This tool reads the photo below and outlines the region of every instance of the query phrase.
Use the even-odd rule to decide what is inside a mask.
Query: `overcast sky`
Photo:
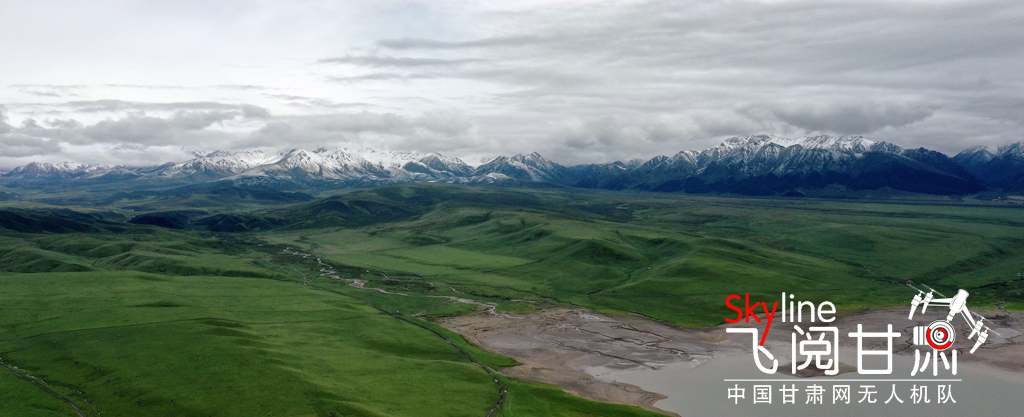
[[[492,2],[371,0],[363,2],[109,1],[104,2],[0,0],[0,168],[34,161],[141,165],[188,159],[187,151],[356,145],[395,150],[431,151],[462,158],[472,165],[495,155],[537,151],[562,164],[610,161],[707,148],[730,136],[765,133],[791,137],[812,134],[854,135],[953,154],[974,144],[996,146],[1024,139],[1024,3],[1020,1],[652,1],[626,2],[554,1]]]

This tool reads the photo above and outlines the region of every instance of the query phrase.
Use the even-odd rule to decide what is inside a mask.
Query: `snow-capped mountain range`
[[[288,149],[279,151],[195,152],[196,157],[187,161],[147,167],[106,166],[68,163],[59,164],[31,163],[14,169],[2,175],[2,182],[10,186],[42,181],[84,183],[134,182],[140,184],[188,184],[225,181],[242,186],[273,186],[285,184],[317,188],[361,187],[410,182],[437,181],[463,183],[519,184],[541,182],[589,188],[757,194],[776,194],[799,189],[819,188],[834,185],[855,189],[891,188],[908,191],[944,194],[962,194],[982,191],[987,185],[1009,189],[1024,176],[1024,143],[1015,143],[993,151],[979,147],[968,149],[953,158],[923,148],[907,150],[887,142],[874,142],[861,137],[810,136],[793,139],[766,135],[732,137],[704,151],[683,151],[671,156],[658,156],[651,159],[565,167],[546,159],[537,153],[501,156],[474,168],[456,158],[433,153],[383,151],[368,148]]]
[[[432,180],[469,175],[473,169],[460,160],[436,154],[424,154],[413,152],[395,152],[366,149],[353,150],[345,148],[331,149],[320,148],[314,151],[288,149],[276,152],[260,150],[234,152],[214,151],[180,163],[171,163],[149,167],[104,166],[100,165],[31,163],[14,169],[3,175],[8,178],[29,179],[49,178],[83,180],[102,180],[110,177],[158,180],[181,180],[192,182],[227,180],[242,182],[288,181],[313,180],[342,183],[390,183]]]
[[[1024,142],[1019,142],[1000,147],[993,152],[988,147],[978,146],[967,149],[954,156],[953,160],[987,183],[997,187],[1013,191],[1024,191]]]

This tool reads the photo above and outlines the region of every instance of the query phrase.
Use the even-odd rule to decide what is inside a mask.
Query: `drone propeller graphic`
[[[1000,335],[984,323],[984,317],[970,311],[965,303],[970,293],[963,289],[959,289],[956,295],[947,298],[940,292],[923,284],[921,285],[929,290],[926,295],[924,291],[909,284],[907,285],[919,292],[911,301],[911,310],[908,318],[912,319],[918,305],[922,306],[921,313],[926,313],[928,305],[948,306],[950,310],[945,320],[946,323],[950,323],[956,315],[960,314],[972,329],[968,339],[972,339],[976,334],[978,338],[974,346],[969,352],[973,354],[987,339],[990,332]],[[941,298],[934,298],[937,293]]]

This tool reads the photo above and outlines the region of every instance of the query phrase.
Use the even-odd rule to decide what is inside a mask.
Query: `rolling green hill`
[[[147,213],[179,220],[181,229],[131,223],[108,212],[59,209],[0,209],[0,412],[0,416],[77,415],[69,404],[92,416],[135,415],[484,416],[499,400],[498,383],[508,392],[500,416],[651,416],[639,408],[593,402],[571,396],[557,388],[496,377],[490,370],[516,362],[480,350],[430,321],[439,316],[474,313],[474,306],[432,296],[456,296],[496,304],[499,310],[523,312],[554,305],[582,305],[610,313],[633,312],[680,325],[703,326],[720,323],[731,312],[723,305],[727,294],[750,292],[752,298],[771,300],[786,290],[808,300],[832,300],[843,314],[869,307],[902,304],[915,293],[905,283],[927,284],[943,291],[970,290],[972,306],[1024,308],[1024,217],[1021,208],[950,203],[748,199],[571,190],[486,188],[437,184],[414,184],[380,188],[273,207],[187,212],[164,210]],[[401,297],[353,287],[331,275],[367,281],[365,286],[409,294]],[[304,258],[283,250],[289,247],[312,255]],[[334,267],[327,274],[317,259]]]
[[[640,408],[598,403],[569,396],[558,388],[510,380],[484,368],[516,365],[512,360],[481,351],[454,334],[422,320],[380,310],[365,292],[338,281],[310,283],[317,272],[290,255],[267,251],[253,242],[148,226],[124,225],[121,232],[55,233],[45,226],[33,233],[0,233],[0,380],[0,416],[74,416],[79,414],[94,416],[242,416],[265,415],[320,416],[484,416],[500,399],[496,377],[507,394],[499,415],[606,416],[653,416]]]
[[[304,219],[281,231],[260,234],[267,241],[302,248],[336,265],[385,270],[389,277],[453,285],[492,301],[518,299],[546,303],[567,303],[614,311],[629,311],[684,325],[719,324],[728,313],[723,300],[729,293],[750,292],[761,299],[776,299],[782,291],[832,300],[844,311],[902,303],[914,293],[904,283],[922,283],[944,290],[969,289],[973,303],[1003,303],[1020,308],[1024,286],[1016,274],[1024,269],[1024,218],[1019,208],[799,200],[741,199],[636,194],[627,198],[611,193],[463,188],[441,185],[402,185],[337,197],[330,204],[312,203],[273,213],[279,217]],[[364,212],[356,202],[364,201],[386,208],[393,221],[351,227]]]

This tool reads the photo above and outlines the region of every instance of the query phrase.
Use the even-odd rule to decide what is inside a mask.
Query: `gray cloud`
[[[542,150],[544,154],[568,164],[577,164],[598,161],[610,161],[637,158],[645,159],[660,154],[672,154],[685,149],[701,149],[716,145],[721,137],[746,134],[751,131],[760,131],[764,128],[746,116],[730,110],[693,112],[685,116],[675,117],[640,116],[636,117],[607,117],[590,119],[573,124],[548,137],[543,146],[534,149]]]
[[[454,59],[430,58],[402,57],[384,56],[375,56],[368,55],[364,56],[350,56],[329,58],[317,60],[321,63],[344,64],[350,64],[371,67],[412,67],[435,66],[446,66],[459,65],[478,61],[480,60],[468,58]]]
[[[997,118],[1024,124],[1024,102],[1017,93],[1022,80],[1018,70],[1024,59],[1024,38],[1018,29],[1024,22],[1024,8],[1012,1],[931,4],[926,10],[913,4],[886,2],[677,2],[655,1],[628,6],[528,11],[503,15],[505,35],[453,41],[424,38],[385,39],[377,42],[378,47],[421,54],[437,53],[450,58],[465,50],[482,59],[482,65],[444,72],[411,70],[397,78],[408,80],[418,75],[500,83],[513,89],[492,96],[494,108],[521,112],[520,119],[553,126],[571,149],[604,149],[607,157],[617,150],[600,139],[615,136],[595,127],[608,120],[677,119],[677,125],[691,127],[675,132],[683,147],[692,148],[707,140],[692,135],[750,133],[802,134],[806,133],[867,134],[919,125],[941,109],[971,117]],[[541,147],[553,135],[551,130],[538,129],[532,142]],[[1020,139],[1021,127],[1003,132],[1002,141]],[[571,134],[562,126],[581,120],[587,128]],[[960,149],[941,148],[950,153]]]
[[[462,41],[447,41],[419,38],[407,38],[383,39],[376,42],[377,45],[385,48],[398,50],[421,49],[457,49],[478,48],[501,47],[511,46],[511,47],[548,41],[550,39],[528,35],[518,36],[494,37]]]
[[[110,143],[162,145],[172,143],[187,144],[201,137],[190,133],[203,131],[214,124],[236,117],[238,113],[228,112],[179,112],[168,118],[164,118],[141,115],[132,115],[119,119],[112,119],[104,120],[71,132],[64,132],[63,137],[74,143],[94,143],[101,142]]]
[[[258,137],[262,137],[266,140],[275,140],[277,135],[285,135],[292,140],[302,140],[292,136],[297,134],[317,138],[322,138],[337,135],[341,137],[368,133],[374,134],[412,136],[422,132],[444,135],[461,135],[471,129],[472,123],[460,114],[452,112],[435,112],[412,118],[392,113],[376,113],[363,111],[358,113],[336,113],[332,114],[284,118],[268,123],[254,134]]]
[[[260,91],[271,90],[268,87],[259,85],[241,84],[220,84],[212,87],[216,88],[234,90],[241,90]]]
[[[22,91],[24,91],[24,92],[35,95],[39,96],[54,97],[61,97],[62,95],[58,93],[51,91],[28,90],[27,89]]]
[[[249,104],[243,104],[239,107],[241,107],[243,117],[247,118],[258,119],[266,119],[271,117],[270,111],[265,108]]]
[[[7,118],[6,111],[4,106],[0,105],[0,134],[4,133],[9,132],[12,127],[8,123]]]
[[[348,141],[404,149],[445,151],[467,159],[535,150],[564,163],[601,162],[705,148],[730,135],[764,133],[791,136],[814,133],[853,134],[952,153],[975,144],[1004,144],[1024,137],[1024,75],[1024,9],[1018,0],[920,3],[882,0],[686,1],[655,0],[594,5],[562,4],[524,5],[411,3],[398,14],[390,4],[326,5],[316,13],[285,3],[241,8],[265,16],[288,16],[265,27],[262,19],[198,18],[174,22],[210,34],[197,41],[189,37],[160,38],[177,54],[127,48],[91,58],[64,47],[68,68],[81,68],[47,84],[33,82],[54,64],[43,59],[31,66],[35,52],[20,55],[25,72],[0,93],[12,122],[0,124],[5,140],[15,134],[48,140],[24,143],[19,149],[43,149],[51,143],[156,146],[166,143],[235,149],[256,146],[300,146]],[[157,35],[145,20],[138,27],[96,44],[117,46],[118,39]],[[154,65],[125,73],[112,64],[125,56]],[[67,45],[41,43],[31,51],[58,50]],[[0,15],[0,34],[14,23]],[[20,122],[26,119],[42,120],[33,127]]]
[[[45,155],[59,153],[61,149],[58,142],[50,140],[17,134],[0,134],[0,155],[7,157],[21,157]]]
[[[80,129],[84,125],[79,121],[72,119],[48,119],[43,122],[49,127],[57,129],[67,130]]]
[[[228,134],[209,130],[211,126],[236,117],[236,112],[179,112],[165,118],[134,114],[118,119],[107,119],[88,125],[72,119],[53,119],[40,123],[31,118],[25,119],[19,127],[13,127],[4,121],[0,123],[0,157],[44,156],[61,153],[63,146],[109,145],[135,148],[176,144],[185,145],[202,141],[206,139],[221,137],[221,143]],[[123,161],[131,165],[135,161]]]
[[[459,111],[438,111],[412,117],[389,113],[377,113],[364,111],[356,113],[340,113],[293,117],[281,117],[266,124],[250,134],[236,137],[233,145],[243,147],[253,147],[258,146],[275,147],[305,146],[310,148],[321,146],[337,146],[341,144],[359,144],[390,149],[445,152],[456,151],[466,151],[494,145],[476,135],[474,122]]]
[[[10,125],[8,122],[4,106],[0,106],[0,155],[7,157],[22,157],[52,154],[60,151],[60,147],[58,142],[44,138],[34,136],[29,133],[35,131],[40,129],[34,120],[28,118],[19,129]]]
[[[79,85],[40,84],[12,84],[8,87],[15,89],[34,95],[49,96],[55,97],[76,95],[75,93],[83,88]]]
[[[917,103],[841,102],[812,103],[773,104],[766,111],[783,122],[808,132],[834,133],[844,135],[869,135],[883,128],[897,128],[921,121],[933,115],[936,107]],[[748,111],[744,114],[762,118],[765,113]]]
[[[28,156],[43,156],[63,153],[62,146],[80,146],[102,145],[127,155],[123,151],[140,152],[146,149],[170,146],[191,146],[200,145],[240,149],[259,147],[332,146],[342,143],[369,143],[396,149],[437,150],[467,148],[474,143],[472,137],[473,123],[466,115],[454,110],[432,112],[413,117],[390,113],[359,112],[355,113],[335,113],[318,115],[273,117],[264,108],[242,108],[249,119],[262,120],[262,124],[251,130],[227,131],[214,128],[225,122],[238,120],[240,111],[178,111],[167,117],[150,116],[142,113],[131,113],[119,118],[110,118],[88,124],[72,119],[50,119],[40,123],[31,118],[25,119],[18,128],[8,124],[4,113],[0,111],[0,158],[12,158]],[[131,165],[136,161],[123,161]]]
[[[80,112],[106,112],[131,111],[177,111],[200,110],[238,110],[240,105],[215,102],[168,102],[164,103],[154,102],[142,102],[111,99],[102,99],[98,100],[91,100],[69,101],[61,105]]]
[[[380,107],[377,105],[366,101],[356,102],[338,102],[327,98],[302,96],[287,94],[264,94],[265,97],[271,98],[277,100],[281,100],[291,106],[316,109],[336,109],[363,108]]]
[[[403,74],[384,72],[377,72],[367,74],[352,76],[336,76],[328,77],[326,80],[331,82],[346,83],[369,81],[405,81],[409,80],[435,78],[435,76],[424,74],[407,75]]]

